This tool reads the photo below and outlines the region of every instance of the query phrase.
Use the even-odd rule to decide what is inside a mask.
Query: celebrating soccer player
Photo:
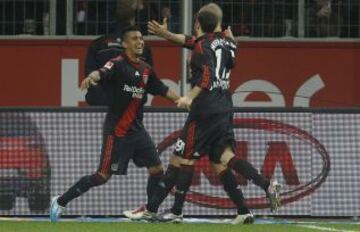
[[[112,99],[105,120],[103,131],[103,141],[101,159],[98,170],[93,174],[82,177],[81,179],[66,191],[63,195],[54,197],[51,202],[50,215],[51,221],[57,221],[68,203],[86,192],[93,187],[105,184],[113,174],[118,174],[122,175],[126,174],[128,163],[131,158],[138,167],[147,167],[150,175],[148,182],[148,191],[152,192],[163,174],[163,169],[154,144],[150,137],[144,128],[142,121],[143,117],[143,106],[147,99],[147,93],[154,95],[160,95],[174,101],[178,100],[178,96],[158,79],[151,67],[140,59],[144,48],[144,41],[140,30],[136,27],[132,26],[123,31],[122,38],[122,44],[125,50],[123,54],[109,61],[100,69],[92,72],[85,78],[81,84],[81,89],[85,89],[97,84],[100,80],[108,82],[112,92]]]
[[[271,209],[275,211],[279,204],[279,185],[275,182],[271,182],[262,177],[252,165],[245,160],[238,159],[234,154],[235,144],[232,123],[233,118],[231,94],[229,90],[230,82],[230,70],[234,67],[236,46],[234,41],[228,37],[232,37],[231,30],[226,31],[227,37],[221,31],[221,24],[222,10],[214,3],[205,6],[199,12],[194,27],[196,34],[196,39],[184,35],[171,33],[163,26],[154,21],[149,23],[149,30],[154,33],[169,40],[193,49],[191,60],[191,76],[190,81],[192,89],[186,96],[179,99],[177,106],[191,110],[179,139],[176,144],[174,153],[178,158],[173,156],[165,176],[158,190],[147,206],[147,210],[143,214],[135,213],[128,216],[132,218],[139,218],[150,219],[154,218],[159,206],[176,182],[175,201],[170,213],[163,215],[162,219],[169,221],[182,221],[182,209],[186,194],[190,186],[193,173],[194,160],[198,159],[203,154],[208,154],[215,170],[223,184],[224,188],[231,199],[237,205],[238,215],[232,223],[251,223],[255,220],[245,205],[243,195],[237,187],[236,180],[230,169],[234,170],[250,180],[255,184],[263,188],[270,201]]]

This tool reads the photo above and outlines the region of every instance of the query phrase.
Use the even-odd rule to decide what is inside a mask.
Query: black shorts
[[[120,175],[126,175],[129,162],[131,158],[137,167],[153,167],[161,164],[155,145],[150,136],[144,128],[141,128],[136,131],[128,132],[124,137],[116,137],[113,132],[115,125],[113,121],[107,118],[104,123],[103,136],[103,142],[100,163],[98,170],[101,173],[107,175],[111,174]]]
[[[220,163],[221,156],[227,146],[230,146],[234,152],[235,150],[235,141],[232,122],[233,118],[233,113],[214,114],[206,118],[198,116],[193,116],[189,115],[181,132],[181,134],[175,146],[174,154],[186,159],[198,159],[204,155],[209,155],[209,160],[215,163]]]

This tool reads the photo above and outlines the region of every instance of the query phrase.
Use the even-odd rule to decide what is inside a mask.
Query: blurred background
[[[237,0],[224,0],[220,1],[211,1],[218,3],[224,11],[224,24],[233,26],[235,36],[264,37],[304,37],[308,38],[321,37],[359,38],[360,1],[355,0]],[[0,35],[16,35],[20,34],[43,35],[97,35],[110,32],[114,25],[114,17],[118,0],[64,0],[60,1],[54,0],[0,0]],[[168,17],[170,22],[170,29],[174,31],[180,31],[182,21],[181,17],[182,13],[191,15],[199,9],[201,5],[210,2],[205,0],[192,0],[192,12],[183,12],[181,0],[134,0],[137,22],[142,26],[144,34],[148,34],[145,27],[147,20],[154,19],[159,20],[164,17]]]
[[[237,65],[233,72],[231,88],[236,106],[275,106],[352,107],[360,105],[360,79],[358,75],[359,55],[360,1],[352,0],[220,0],[215,2],[224,10],[223,27],[231,26],[240,48],[237,55]],[[80,92],[78,85],[87,73],[85,66],[89,43],[101,36],[115,34],[119,31],[118,18],[127,13],[126,7],[120,2],[129,2],[135,23],[139,25],[153,54],[153,64],[161,79],[180,93],[185,93],[188,87],[186,83],[187,67],[186,62],[189,52],[148,33],[146,25],[149,20],[162,21],[165,17],[169,19],[169,30],[178,33],[192,34],[193,16],[201,6],[212,1],[198,0],[136,0],[132,1],[118,0],[0,0],[0,51],[2,55],[0,62],[5,76],[14,76],[21,79],[23,84],[15,89],[17,78],[8,78],[3,81],[4,91],[0,92],[0,104],[6,106],[75,106],[84,105],[84,92]],[[151,98],[147,105],[169,106],[169,103],[157,98]],[[19,57],[32,57],[25,62],[20,62]],[[301,93],[306,97],[295,97]],[[38,89],[47,89],[48,93]]]
[[[127,15],[141,27],[146,46],[151,50],[153,67],[160,79],[180,95],[188,91],[187,70],[188,51],[148,33],[146,27],[147,21],[169,19],[169,30],[178,33],[192,34],[193,16],[203,4],[217,2],[224,12],[223,27],[231,26],[237,42],[236,65],[231,74],[231,89],[235,110],[237,155],[252,162],[260,170],[264,170],[268,177],[277,179],[284,185],[283,206],[278,215],[329,217],[355,217],[360,215],[360,90],[360,0],[223,0],[219,1],[187,0],[127,0],[129,9],[122,6],[119,0],[0,0],[0,189],[0,215],[47,215],[51,196],[61,194],[77,179],[96,170],[101,146],[101,128],[106,108],[89,107],[85,101],[86,91],[80,91],[79,84],[90,71],[103,66],[106,61],[120,54],[119,26],[118,19]],[[127,178],[113,178],[106,187],[97,189],[80,199],[67,211],[67,215],[120,215],[123,210],[136,207],[145,202],[146,172],[131,164]],[[174,109],[174,104],[159,97],[149,96],[147,106],[152,110],[146,110],[144,122],[156,144],[164,144],[161,158],[166,166],[174,141],[169,140],[182,126],[187,114]],[[223,189],[211,171],[208,160],[204,159],[198,163],[192,189],[209,199],[206,203],[191,197],[184,213],[197,216],[212,215],[233,215],[233,206],[226,197],[213,199],[224,195]],[[261,192],[239,176],[238,181],[256,215],[270,215]],[[171,204],[171,199],[165,203],[165,208]]]

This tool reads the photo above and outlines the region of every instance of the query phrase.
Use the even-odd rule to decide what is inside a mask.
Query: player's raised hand
[[[234,36],[231,29],[231,26],[228,26],[227,29],[224,30],[224,32],[225,36],[233,40],[235,40]]]
[[[169,19],[165,18],[164,17],[162,24],[160,24],[155,20],[149,21],[147,25],[148,31],[149,33],[154,34],[163,38],[168,31],[168,27],[167,20]]]
[[[82,91],[83,90],[87,89],[91,86],[96,86],[98,81],[100,80],[100,75],[98,71],[93,71],[95,72],[90,73],[88,77],[85,78],[82,82],[80,87]]]

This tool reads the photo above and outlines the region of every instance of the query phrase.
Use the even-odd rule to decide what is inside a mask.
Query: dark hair
[[[125,28],[124,27],[124,31],[123,29],[121,35],[121,39],[123,42],[126,36],[129,32],[137,31],[141,32],[140,28],[138,26],[132,25],[134,26],[129,26]]]
[[[218,17],[213,13],[205,10],[198,13],[197,19],[203,32],[208,33],[214,32],[215,29],[218,23]]]

